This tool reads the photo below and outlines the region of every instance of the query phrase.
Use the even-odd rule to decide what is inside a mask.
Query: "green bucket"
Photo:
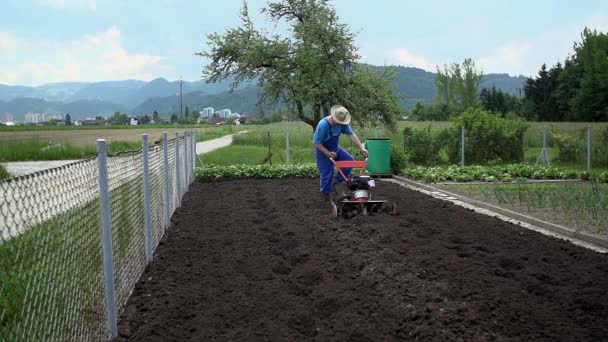
[[[368,139],[364,144],[365,148],[367,149],[369,154],[368,161],[367,170],[370,174],[375,175],[391,175],[390,165],[391,139]]]

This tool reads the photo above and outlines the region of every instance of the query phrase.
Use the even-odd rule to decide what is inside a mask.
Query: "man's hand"
[[[364,148],[361,148],[361,152],[363,153],[366,158],[368,158],[368,150]]]
[[[327,158],[334,159],[337,157],[337,153],[335,152],[329,152],[327,156],[329,157]]]

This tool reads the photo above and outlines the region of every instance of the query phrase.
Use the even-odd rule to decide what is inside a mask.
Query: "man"
[[[313,142],[315,146],[315,153],[316,161],[320,176],[320,191],[324,199],[329,199],[331,192],[333,191],[332,182],[334,174],[334,166],[330,158],[336,161],[355,160],[350,154],[339,146],[339,139],[341,134],[345,134],[349,136],[354,145],[357,146],[367,158],[368,152],[362,145],[359,139],[350,126],[351,116],[347,109],[340,105],[332,106],[330,115],[320,120],[313,135]],[[339,173],[336,179],[337,184],[343,182],[343,178]],[[346,176],[350,175],[351,169],[343,169]]]

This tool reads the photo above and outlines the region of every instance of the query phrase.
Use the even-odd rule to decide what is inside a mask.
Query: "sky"
[[[203,66],[209,62],[194,53],[207,50],[206,35],[240,25],[239,14],[243,0],[0,0],[0,84],[34,86],[56,82],[88,82],[131,79],[148,81],[161,76],[171,81],[181,79],[192,81],[201,79]],[[464,0],[460,1],[418,0],[333,0],[332,4],[340,17],[356,34],[356,42],[362,62],[377,65],[400,65],[436,71],[438,65],[460,63],[466,58],[472,58],[483,73],[507,73],[511,75],[534,76],[543,63],[551,65],[563,60],[570,54],[584,27],[608,33],[608,0],[588,0],[580,2],[568,0]],[[267,0],[248,0],[248,8],[256,26],[271,32],[275,29],[259,11],[267,4]]]

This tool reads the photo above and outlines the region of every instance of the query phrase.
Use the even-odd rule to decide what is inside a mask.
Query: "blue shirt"
[[[338,147],[339,136],[342,134],[351,135],[354,133],[350,125],[346,125],[340,124],[333,126],[330,124],[327,117],[326,117],[319,121],[319,122],[313,136],[313,144],[322,144],[330,151],[337,151]]]

